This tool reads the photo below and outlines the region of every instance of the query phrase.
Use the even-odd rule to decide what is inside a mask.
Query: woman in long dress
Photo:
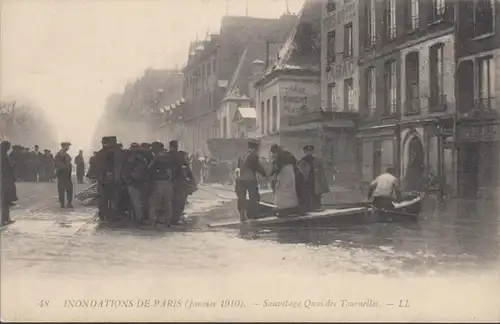
[[[273,187],[276,209],[278,217],[288,216],[291,214],[299,212],[300,200],[301,177],[300,172],[297,167],[297,160],[291,153],[282,149],[277,145],[275,144],[271,146],[271,152],[273,155],[273,167],[270,176],[276,178],[273,182]]]

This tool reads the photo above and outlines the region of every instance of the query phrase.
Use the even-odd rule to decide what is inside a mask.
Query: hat
[[[130,145],[130,148],[137,148],[141,147],[138,143],[134,142],[133,141]]]
[[[142,142],[144,143],[141,143],[141,147],[146,148],[150,148],[151,146],[151,144],[146,142]]]
[[[101,143],[104,144],[117,144],[117,137],[115,136],[104,136],[106,137],[102,137]]]
[[[169,142],[169,146],[173,147],[177,147],[179,146],[179,142],[177,140],[173,140]]]
[[[258,147],[260,143],[258,140],[254,139],[250,139],[248,142],[248,147],[252,148],[253,147]]]
[[[270,150],[272,153],[276,153],[280,148],[277,144],[273,144],[270,148]]]
[[[303,151],[314,151],[314,146],[309,144],[310,145],[307,145],[303,147]]]
[[[156,141],[152,143],[151,146],[153,148],[163,148],[164,146],[164,144],[160,142]]]
[[[71,146],[71,143],[69,142],[61,142],[61,147],[67,146]]]

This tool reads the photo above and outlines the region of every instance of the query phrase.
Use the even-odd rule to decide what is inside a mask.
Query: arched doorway
[[[424,152],[422,143],[419,137],[415,136],[408,142],[408,162],[405,182],[406,184],[406,189],[410,191],[423,191],[425,186],[424,169]]]

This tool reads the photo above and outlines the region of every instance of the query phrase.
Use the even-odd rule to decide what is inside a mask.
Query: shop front
[[[468,198],[483,198],[498,197],[498,191],[500,183],[499,162],[500,164],[500,125],[497,120],[486,123],[474,123],[462,122],[457,125],[457,137],[456,141],[458,160],[458,192],[461,197]]]

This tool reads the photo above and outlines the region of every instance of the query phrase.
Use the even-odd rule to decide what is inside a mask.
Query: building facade
[[[456,94],[458,111],[456,125],[456,140],[459,194],[466,197],[494,197],[498,199],[498,189],[500,180],[499,169],[500,130],[499,125],[500,93],[500,2],[493,0],[469,0],[457,2],[457,20],[456,47],[457,61]]]
[[[298,157],[302,155],[302,147],[307,144],[314,144],[319,150],[318,154],[322,156],[321,146],[323,142],[319,125],[323,122],[321,116],[314,121],[310,120],[311,116],[321,111],[320,102],[320,39],[321,31],[320,20],[323,7],[327,1],[321,1],[307,0],[299,14],[297,23],[290,35],[279,51],[276,62],[268,67],[261,78],[255,81],[257,126],[257,134],[261,139],[261,155],[268,158],[271,144],[278,144]]]
[[[264,57],[267,39],[278,39],[282,40],[289,31],[296,17],[292,15],[284,15],[278,19],[268,19],[248,17],[241,17],[227,16],[222,18],[220,34],[211,36],[210,40],[199,42],[193,42],[190,50],[188,62],[183,71],[185,76],[184,87],[184,97],[188,103],[183,108],[184,113],[183,122],[187,137],[182,139],[188,151],[198,151],[205,155],[210,154],[207,144],[208,139],[220,137],[221,125],[217,111],[221,106],[222,101],[228,93],[231,79],[245,50],[249,47],[252,55],[257,51]],[[251,69],[251,60],[250,64],[246,64],[244,70]],[[248,87],[244,87],[245,93]]]
[[[422,190],[429,173],[440,177],[448,187],[454,187],[454,153],[445,144],[449,136],[455,110],[454,89],[455,61],[454,27],[455,1],[443,0],[428,1],[418,0],[386,0],[382,1],[370,0],[361,2],[359,20],[360,24],[359,41],[361,45],[360,56],[360,118],[358,136],[361,140],[361,168],[362,180],[366,183],[381,173],[389,166],[395,166],[406,190]]]
[[[359,80],[359,68],[358,61],[360,53],[359,34],[359,16],[362,0],[336,1],[331,0],[324,3],[322,8],[321,57],[321,106],[328,114],[324,116],[329,121],[327,130],[324,134],[324,155],[327,161],[327,169],[338,168],[337,182],[357,183],[359,179],[359,156],[357,140],[355,135],[360,104],[359,99],[360,95]]]

